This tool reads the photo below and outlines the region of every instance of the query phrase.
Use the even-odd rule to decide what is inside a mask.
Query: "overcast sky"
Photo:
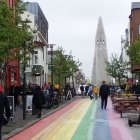
[[[107,41],[108,57],[112,54],[117,53],[119,56],[121,49],[121,36],[125,34],[125,29],[128,28],[129,16],[131,12],[131,2],[137,2],[130,0],[31,0],[33,1],[37,1],[40,5],[49,23],[49,43],[54,43],[57,45],[54,47],[61,46],[69,54],[71,50],[75,60],[79,59],[82,64],[81,68],[85,74],[86,77],[91,78],[94,54],[95,42],[95,35],[97,27],[99,17],[101,16],[102,18],[105,32]]]

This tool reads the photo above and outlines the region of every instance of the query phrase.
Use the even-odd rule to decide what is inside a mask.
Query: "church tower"
[[[96,85],[100,86],[103,80],[107,82],[108,84],[109,80],[108,75],[107,76],[106,69],[106,65],[105,61],[108,60],[107,49],[106,42],[106,38],[103,25],[102,19],[100,16],[99,18],[96,34],[95,41],[95,45],[94,58],[92,72],[91,83],[94,84],[98,84]]]

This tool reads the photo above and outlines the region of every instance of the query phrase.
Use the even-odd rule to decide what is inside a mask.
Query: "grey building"
[[[35,22],[37,25],[37,30],[40,31],[40,32],[46,41],[48,42],[48,22],[46,18],[39,5],[37,2],[29,2],[27,5],[27,11],[28,11],[33,14],[35,15]]]

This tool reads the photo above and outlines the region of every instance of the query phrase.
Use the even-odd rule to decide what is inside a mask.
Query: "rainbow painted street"
[[[100,106],[100,99],[96,100],[91,100],[88,98],[79,98],[69,104],[61,109],[42,119],[27,129],[10,138],[9,140],[139,140],[140,137],[136,136],[136,132],[133,132],[132,128],[129,127],[126,122],[126,117],[125,119],[120,117],[120,114],[117,113],[113,110],[111,101],[109,98],[108,103],[108,105],[106,110],[102,110]],[[135,126],[134,129],[136,129]]]

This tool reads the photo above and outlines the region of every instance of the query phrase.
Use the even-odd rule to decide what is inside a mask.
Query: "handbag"
[[[1,127],[9,123],[8,122],[8,121],[4,116],[0,118],[0,125]]]

